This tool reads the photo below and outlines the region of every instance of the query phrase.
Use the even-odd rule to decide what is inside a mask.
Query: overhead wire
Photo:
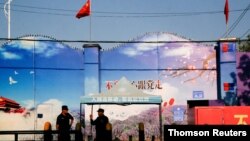
[[[26,8],[35,9],[46,10],[61,11],[73,11],[71,12],[75,11],[74,12],[77,10],[62,9],[58,8],[54,8],[40,7],[33,6],[23,5],[15,4],[11,4],[11,6],[18,7]],[[0,3],[0,5],[3,5],[5,3]]]
[[[117,17],[115,18],[132,17],[136,18],[139,17],[161,17],[180,16],[192,16],[208,14],[217,14],[222,13],[224,12],[220,10],[218,11],[209,11],[191,12],[180,12],[162,13],[148,13],[144,12],[140,13],[136,12],[112,12],[96,11],[92,11],[93,14],[97,14],[92,16],[96,17]],[[17,12],[22,12],[34,14],[45,14],[52,15],[71,16],[78,11],[76,10],[65,9],[55,8],[49,8],[32,6],[20,5],[16,4],[12,4],[12,7],[15,7],[11,9],[11,10]],[[19,8],[17,7],[32,9],[37,9],[34,11],[35,10],[13,9],[16,7]],[[230,11],[231,12],[239,12],[244,10],[246,9],[239,9]],[[49,12],[48,11],[48,10],[53,11],[57,11],[61,13]],[[40,11],[36,11],[39,10],[46,10],[46,12]],[[0,5],[3,4],[5,3],[0,3]],[[101,14],[106,14],[104,15],[99,15]],[[72,12],[70,15],[69,12]],[[0,9],[4,9],[2,8],[0,8]],[[110,15],[107,15],[108,14]]]
[[[67,16],[72,16],[72,14],[66,14],[58,13],[44,12],[31,11],[27,10],[19,10],[11,9],[11,11],[18,12],[30,13],[28,14],[32,13],[30,14],[40,14],[53,15]],[[4,9],[2,8],[0,8],[0,9]]]
[[[221,40],[191,40],[175,41],[137,41],[139,40],[131,41],[111,41],[105,40],[107,41],[99,40],[95,40],[97,41],[91,40],[64,40],[42,39],[38,39],[22,38],[0,38],[0,41],[4,40],[9,41],[42,41],[59,42],[69,42],[74,43],[72,42],[87,43],[210,43],[218,42]],[[246,39],[238,39],[234,40],[224,40],[227,42],[236,42],[249,41]]]
[[[140,17],[144,18],[149,17],[149,18],[165,17],[185,16],[192,16],[208,14],[217,14],[225,12],[223,11],[209,11],[189,12],[180,12],[160,13],[148,13],[142,12],[144,13],[132,12],[116,12],[92,11],[92,13],[97,14],[92,17],[101,17],[128,18],[140,18]],[[22,12],[34,14],[44,14],[51,15],[68,16],[72,16],[77,10],[64,9],[58,8],[52,8],[42,7],[30,6],[26,5],[12,4],[13,7],[16,7],[32,9],[36,9],[35,11],[33,10],[16,9],[12,8],[11,10],[15,12]],[[230,35],[233,30],[235,29],[246,13],[246,12],[250,10],[250,4],[244,9],[231,10],[230,12],[238,12],[243,11],[236,21],[231,25],[227,32],[226,32],[221,36],[224,37]],[[245,36],[249,31],[248,29],[241,37],[241,38]],[[48,12],[49,10],[52,11],[59,11],[57,12]],[[42,11],[36,11],[39,10],[46,10],[46,12]],[[0,3],[0,5],[3,5],[5,3]],[[70,15],[69,12],[72,12]],[[101,14],[105,14],[106,15],[101,15]],[[4,9],[2,8],[0,7],[0,9]]]
[[[244,33],[243,34],[240,38],[244,38],[250,31],[250,29],[249,29]]]

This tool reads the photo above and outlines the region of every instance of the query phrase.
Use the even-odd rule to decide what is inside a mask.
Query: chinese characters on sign
[[[239,119],[237,124],[240,125],[247,125],[247,122],[244,120],[248,118],[248,115],[247,114],[243,115],[237,114],[233,116],[235,117],[233,118]]]
[[[145,90],[161,89],[162,89],[162,87],[160,81],[161,80],[139,80],[137,81],[132,81],[131,84],[136,86],[138,89]],[[106,81],[106,87],[108,90],[112,88],[118,81]]]
[[[149,97],[95,97],[97,98],[92,98],[92,102],[149,102]]]

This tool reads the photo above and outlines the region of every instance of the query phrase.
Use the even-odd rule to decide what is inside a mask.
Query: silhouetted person
[[[100,108],[97,112],[98,112],[98,117],[94,120],[93,121],[93,117],[91,114],[90,117],[91,125],[95,125],[96,133],[96,137],[95,141],[109,141],[109,139],[107,133],[106,126],[109,122],[109,121],[108,117],[104,115],[104,109]]]
[[[58,115],[56,123],[56,128],[59,132],[58,137],[58,141],[70,141],[70,129],[73,123],[74,119],[72,115],[68,113],[68,107],[65,105],[62,106],[62,110],[61,114]]]

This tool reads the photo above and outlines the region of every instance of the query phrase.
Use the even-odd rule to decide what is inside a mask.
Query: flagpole
[[[225,33],[227,39],[228,35],[228,24],[226,24],[226,35]]]
[[[92,19],[91,21],[91,16],[90,14],[89,27],[89,34],[90,38],[89,36],[91,42],[92,38],[91,37],[92,35],[91,34],[92,30],[91,23]]]
[[[92,39],[92,34],[91,36],[92,32],[92,27],[90,26],[92,26],[91,11],[91,0],[86,0],[85,4],[83,5],[81,9],[80,9],[76,15],[76,18],[80,19],[80,18],[88,16],[90,16],[89,19],[89,37],[91,41]]]
[[[92,23],[92,17],[91,19],[92,15],[93,14],[90,14],[89,27],[90,25],[89,29],[90,27],[89,31],[90,41],[92,40],[92,33],[91,35],[92,31],[92,25],[91,27]],[[90,0],[90,12],[92,12],[92,1]]]

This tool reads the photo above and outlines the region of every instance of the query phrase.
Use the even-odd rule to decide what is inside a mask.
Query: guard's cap
[[[99,112],[104,112],[104,109],[100,108],[96,111]]]
[[[63,105],[62,108],[62,110],[68,110],[68,107],[65,105]]]

